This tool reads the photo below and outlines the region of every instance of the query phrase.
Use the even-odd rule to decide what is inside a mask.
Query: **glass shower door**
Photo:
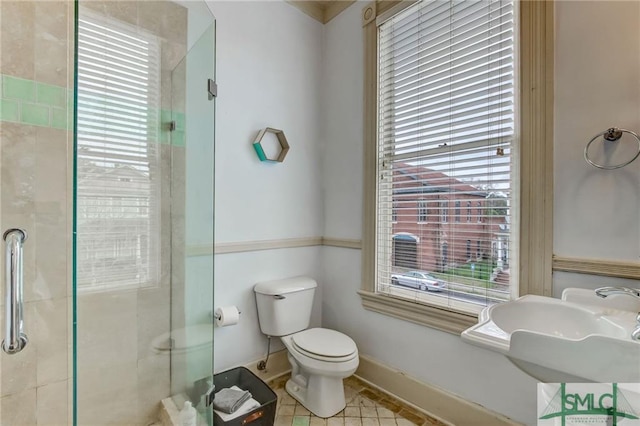
[[[204,22],[190,34],[190,48],[184,59],[176,66],[171,75],[172,99],[171,119],[172,173],[172,231],[173,237],[172,260],[171,326],[174,349],[171,360],[171,390],[174,401],[178,408],[182,407],[185,399],[189,399],[208,422],[212,424],[210,409],[204,404],[204,395],[213,385],[213,306],[214,177],[214,143],[215,89],[214,77],[215,21]]]
[[[201,398],[212,381],[213,242],[214,100],[209,98],[208,80],[214,78],[214,19],[204,1],[79,1],[77,20],[77,113],[75,191],[75,224],[74,313],[77,318],[74,333],[74,423],[78,425],[149,425],[161,419],[163,404],[176,404],[179,410],[187,398],[200,410],[203,419],[211,422]]]

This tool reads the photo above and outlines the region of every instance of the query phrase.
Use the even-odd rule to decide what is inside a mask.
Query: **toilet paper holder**
[[[220,315],[217,313],[213,311],[210,312],[210,317],[214,320],[218,320],[220,319]],[[242,313],[238,308],[238,314],[241,315]]]

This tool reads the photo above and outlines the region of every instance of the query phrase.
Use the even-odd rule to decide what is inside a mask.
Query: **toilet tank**
[[[308,277],[296,277],[286,279],[257,283],[254,288],[260,326],[262,333],[269,336],[285,336],[308,328],[310,320],[315,290],[317,286],[316,281]]]

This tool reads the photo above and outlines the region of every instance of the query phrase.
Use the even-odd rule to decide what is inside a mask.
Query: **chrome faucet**
[[[595,290],[597,296],[605,298],[611,295],[618,294],[623,294],[631,296],[640,299],[640,290],[623,287],[603,287]],[[631,335],[632,340],[640,340],[640,312],[637,313],[636,320],[636,326]]]

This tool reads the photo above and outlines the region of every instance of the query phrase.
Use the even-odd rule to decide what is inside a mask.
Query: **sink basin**
[[[528,295],[511,302],[494,305],[484,309],[479,316],[478,324],[464,331],[461,336],[465,341],[503,354],[523,371],[541,381],[548,382],[640,382],[640,342],[632,340],[630,335],[635,326],[637,311],[630,310],[636,306],[621,300],[602,303],[600,298],[592,299],[588,290],[569,289],[563,295],[563,300],[540,296]]]
[[[525,297],[518,303],[508,303],[496,305],[492,311],[491,318],[495,324],[507,333],[512,333],[518,330],[528,330],[568,339],[580,339],[592,334],[609,334],[623,338],[628,335],[625,329],[606,318],[574,305],[563,303],[554,299],[541,301],[536,298]]]

